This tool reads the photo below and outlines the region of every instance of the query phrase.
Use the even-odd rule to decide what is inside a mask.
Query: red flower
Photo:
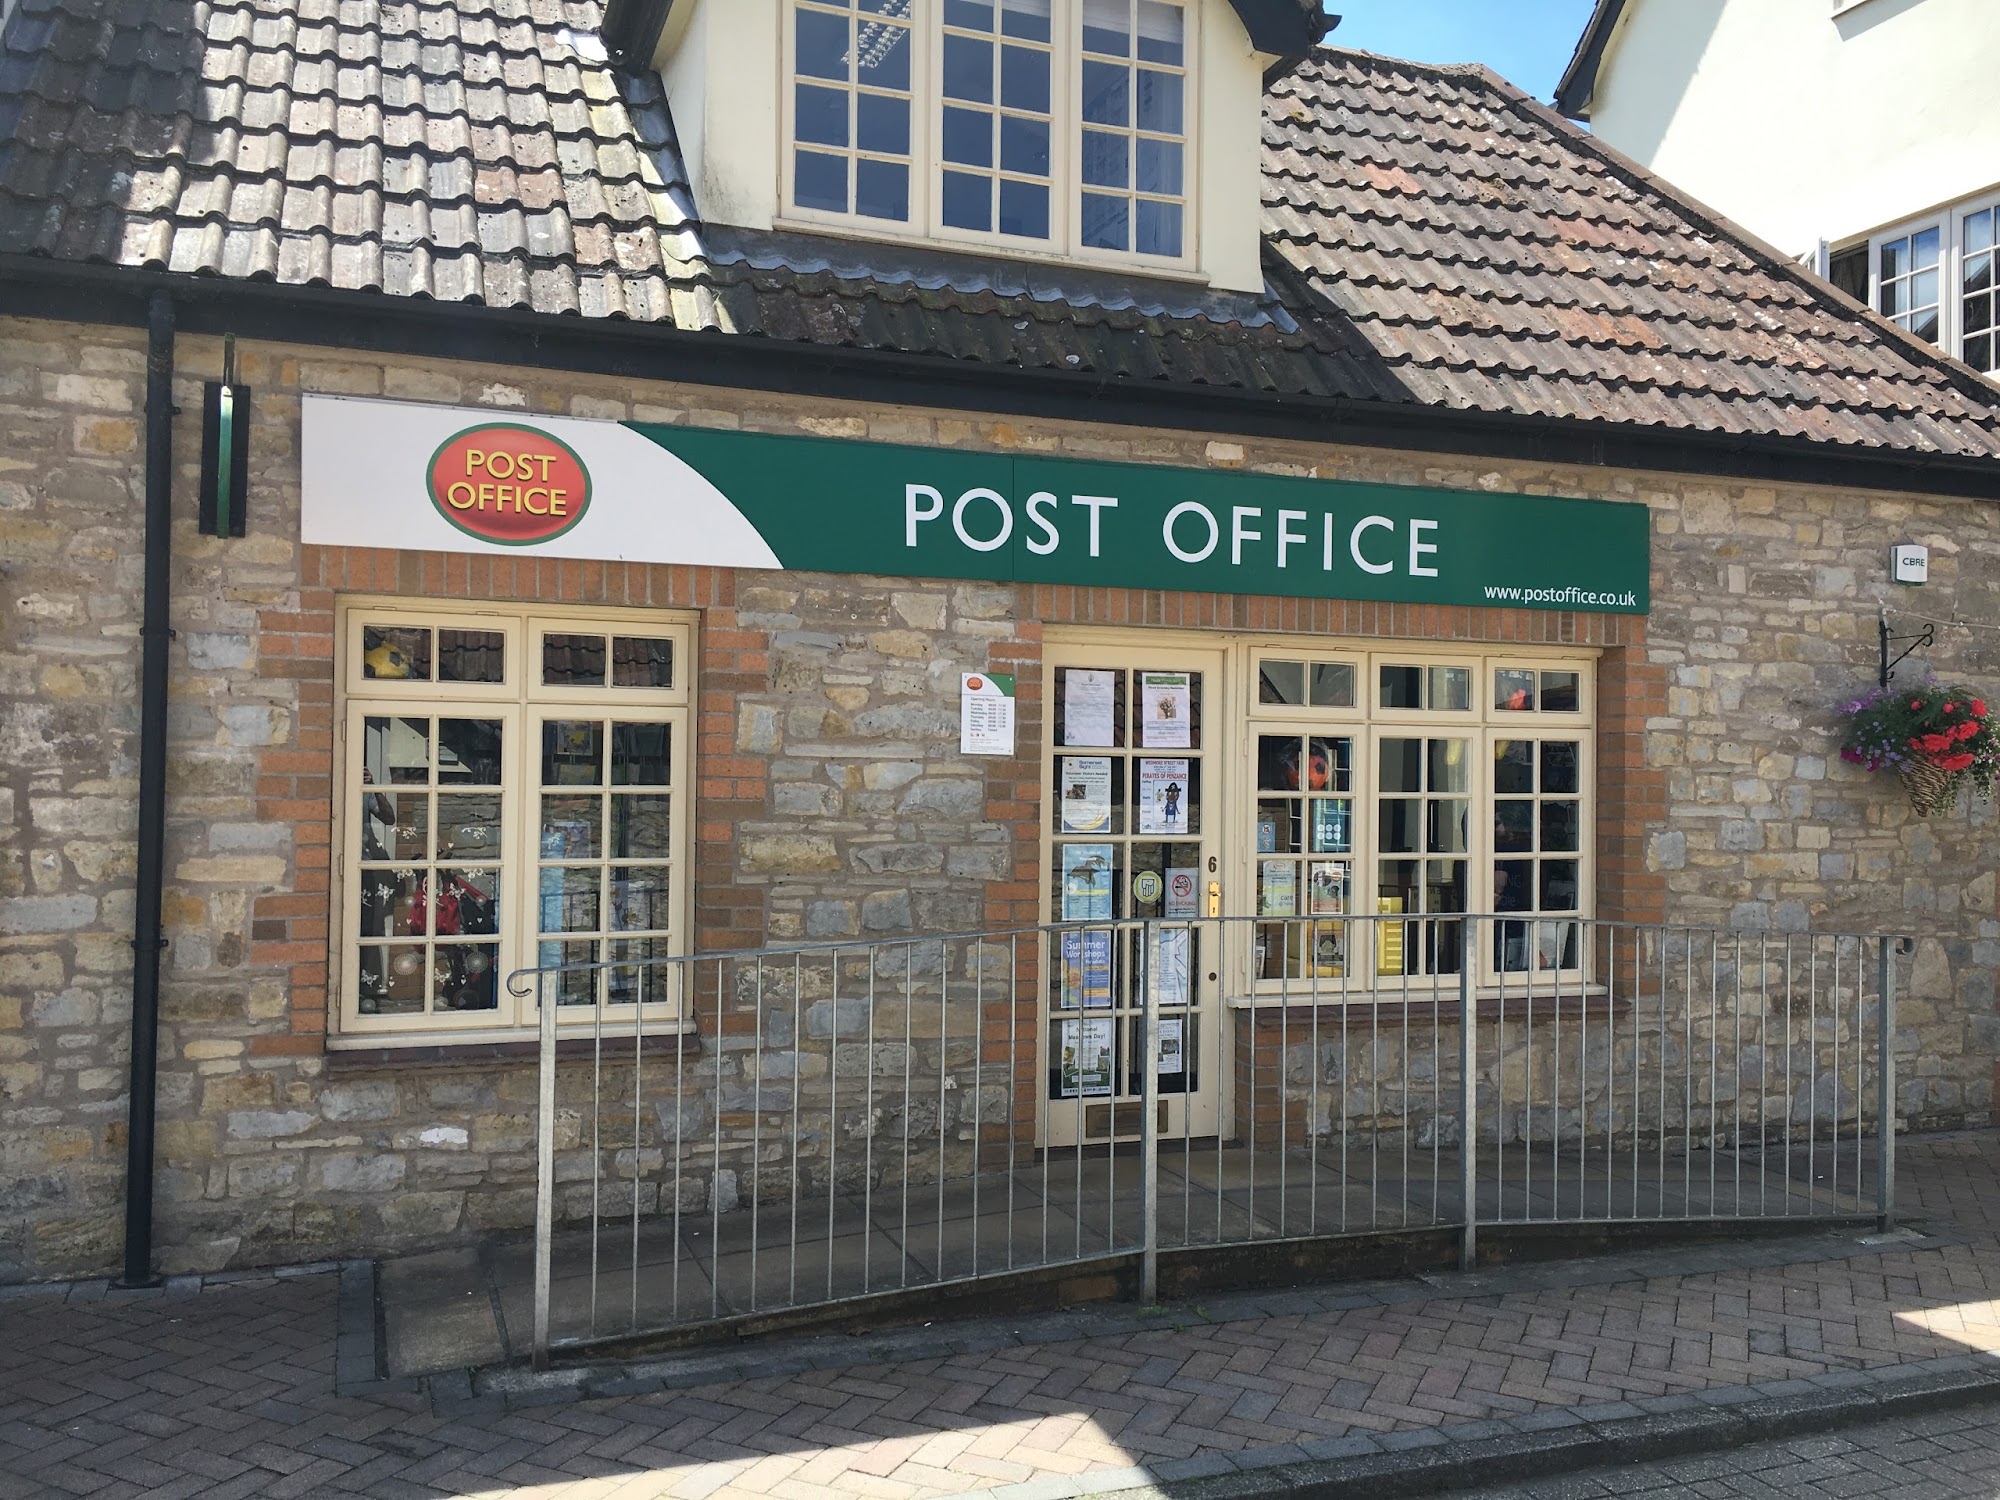
[[[1946,702],[1943,706],[1943,711],[1948,714],[1956,711],[1958,705],[1954,702]]]
[[[1981,718],[1985,717],[1987,711],[1986,706],[1983,700],[1975,699],[1971,705],[1971,710],[1974,715]]]
[[[1959,726],[1957,732],[1957,739],[1966,740],[1972,738],[1979,732],[1980,726],[1977,722],[1967,721]]]
[[[1962,771],[1970,767],[1973,763],[1974,757],[1968,752],[1941,758],[1936,763],[1940,768],[1952,772]]]
[[[1911,709],[1915,710],[1921,708],[1921,700],[1911,700],[1910,705]]]

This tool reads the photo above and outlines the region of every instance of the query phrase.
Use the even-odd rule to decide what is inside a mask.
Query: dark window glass
[[[606,638],[595,635],[549,634],[543,637],[543,684],[551,686],[604,686],[606,671]]]

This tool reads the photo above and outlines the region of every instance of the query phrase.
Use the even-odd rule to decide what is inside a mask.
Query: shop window
[[[790,216],[978,244],[1183,266],[1191,262],[1193,9],[1183,0],[789,0],[785,212]]]
[[[1989,197],[1960,203],[1942,215],[1902,225],[1829,253],[1825,260],[1830,280],[1904,328],[1954,354],[1982,373],[2000,373],[2000,205]]]
[[[536,1024],[537,994],[513,995],[507,975],[540,964],[578,964],[560,982],[558,1002],[588,1012],[595,1003],[670,1025],[679,1017],[673,972],[648,962],[685,952],[687,735],[689,626],[648,615],[465,614],[358,603],[343,613],[342,814],[338,836],[341,912],[336,960],[341,1040],[422,1041],[524,1034]]]
[[[1878,309],[1886,316],[1920,338],[1936,343],[1939,337],[1941,231],[1934,224],[1882,242],[1878,249]]]

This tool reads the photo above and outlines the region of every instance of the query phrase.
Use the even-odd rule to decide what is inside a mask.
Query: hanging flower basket
[[[1967,687],[1941,685],[1929,679],[1918,686],[1879,688],[1839,708],[1847,722],[1840,756],[1871,771],[1893,769],[1900,777],[1916,815],[1925,818],[1954,808],[1960,786],[1969,786],[1976,795],[1989,799],[2000,771],[2000,736],[1989,719],[1987,703]]]

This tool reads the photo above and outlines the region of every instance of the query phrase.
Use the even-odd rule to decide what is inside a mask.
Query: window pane
[[[365,785],[424,784],[429,783],[430,721],[424,718],[370,717],[365,720],[362,779]]]
[[[1882,281],[1886,282],[1894,278],[1899,278],[1908,273],[1907,240],[1895,240],[1884,243],[1880,250],[1879,274]]]
[[[1494,707],[1502,711],[1530,711],[1536,708],[1537,674],[1532,671],[1500,670],[1495,672]]]
[[[600,858],[603,852],[601,833],[602,806],[598,797],[543,797],[539,843],[540,857],[545,860],[579,860]]]
[[[601,910],[602,872],[599,866],[545,867],[540,871],[540,929],[544,932],[588,932],[598,930]]]
[[[1494,867],[1494,896],[1493,909],[1498,912],[1532,910],[1534,901],[1533,862],[1526,860],[1497,861]]]
[[[1577,742],[1551,741],[1542,744],[1542,767],[1541,790],[1548,793],[1576,793],[1579,789],[1579,746]]]
[[[1994,211],[1989,209],[1964,217],[1964,250],[1970,256],[1994,246]]]
[[[422,860],[430,857],[430,794],[426,792],[392,794],[369,790],[363,795],[360,837],[361,859],[365,861]]]
[[[1129,184],[1129,140],[1125,136],[1085,130],[1082,136],[1082,180],[1087,185],[1122,188]]]
[[[1573,801],[1547,801],[1541,805],[1541,849],[1545,851],[1574,852],[1579,849],[1580,825],[1580,803]]]
[[[1127,200],[1086,193],[1082,197],[1082,239],[1086,247],[1119,250],[1125,250],[1130,242],[1129,214]]]
[[[1141,70],[1138,74],[1137,101],[1139,129],[1165,134],[1181,134],[1183,130],[1183,81],[1180,75]]]
[[[434,930],[438,936],[489,936],[498,934],[500,871],[494,867],[439,870],[436,877],[437,905]]]
[[[609,894],[610,929],[616,931],[646,931],[666,929],[670,924],[669,878],[664,869],[619,869],[613,871]]]
[[[796,88],[795,117],[795,136],[798,141],[840,147],[849,145],[848,123],[848,91],[801,83]]]
[[[800,149],[795,153],[794,200],[798,208],[845,213],[848,209],[846,159]]]
[[[1137,205],[1137,220],[1136,248],[1140,253],[1168,257],[1178,257],[1182,252],[1182,208],[1178,205],[1142,200]]]
[[[1299,803],[1294,799],[1265,799],[1258,804],[1256,835],[1256,845],[1258,853],[1298,853],[1300,848],[1300,824]]]
[[[371,680],[429,680],[431,676],[431,632],[426,628],[401,628],[364,626],[362,644],[363,676]]]
[[[1910,303],[1911,307],[1928,307],[1938,302],[1939,288],[1938,273],[1934,270],[1925,270],[1911,277]]]
[[[1179,143],[1142,139],[1136,142],[1137,170],[1135,185],[1139,191],[1164,195],[1178,196],[1182,191],[1182,147]]]
[[[1541,676],[1543,710],[1550,712],[1576,712],[1580,710],[1580,676],[1574,672],[1543,672]]]
[[[615,858],[667,858],[671,852],[670,796],[663,794],[616,795],[612,802],[611,856]]]
[[[670,725],[656,723],[621,723],[612,725],[611,748],[611,784],[618,785],[666,786],[670,780]]]
[[[1467,910],[1467,889],[1468,863],[1461,860],[1431,860],[1426,862],[1426,910],[1432,912],[1463,912]],[[1462,939],[1456,938],[1457,927],[1454,923],[1448,931],[1441,925],[1429,934],[1438,949],[1432,967],[1435,972],[1457,972],[1457,963],[1449,961]]]
[[[1404,799],[1382,799],[1378,805],[1378,851],[1382,853],[1417,853],[1421,847],[1423,802],[1420,798]]]
[[[1310,701],[1312,706],[1327,707],[1353,707],[1355,702],[1355,674],[1353,666],[1342,663],[1318,663],[1311,667]]]
[[[994,18],[992,0],[945,0],[944,21],[947,26],[984,31],[992,31]]]
[[[1534,792],[1534,743],[1530,741],[1498,741],[1495,747],[1494,781],[1493,789],[1496,794],[1525,794]]]
[[[558,1007],[594,1004],[598,994],[599,982],[598,971],[570,969],[556,977],[556,1000]],[[553,968],[559,965],[584,965],[599,962],[601,947],[598,943],[544,943],[539,945],[537,963],[542,968]]]
[[[1046,240],[1050,233],[1049,189],[1044,185],[1003,180],[1000,186],[1000,232],[1017,237]]]
[[[613,685],[621,687],[667,689],[673,686],[673,642],[669,639],[615,637],[613,643]]]
[[[991,215],[992,187],[990,178],[945,170],[942,174],[942,217],[945,224],[953,227],[979,231],[991,231]]]
[[[1469,710],[1471,706],[1472,675],[1470,669],[1457,667],[1434,667],[1429,669],[1429,700],[1426,706],[1434,710],[1455,711]]]
[[[496,794],[440,795],[437,800],[437,857],[480,860],[499,860],[503,851],[501,798]]]
[[[1127,56],[1130,52],[1130,22],[1126,0],[1084,0],[1083,15],[1083,45],[1086,50],[1114,56]]]
[[[1184,14],[1181,6],[1157,0],[1138,0],[1138,55],[1142,60],[1179,66],[1184,64]]]
[[[1259,739],[1258,784],[1259,790],[1297,790],[1299,785],[1299,766],[1303,744],[1297,735],[1261,735]]]
[[[993,103],[993,44],[978,39],[948,33],[944,38],[942,91],[946,98],[978,103]]]
[[[1380,670],[1380,703],[1383,708],[1422,708],[1423,673],[1421,668],[1400,666],[1383,666]]]
[[[443,682],[502,683],[505,679],[505,637],[500,632],[448,630],[438,632],[438,680]]]
[[[1466,740],[1432,740],[1428,742],[1429,780],[1428,790],[1433,792],[1462,793],[1469,790],[1469,759]]]
[[[543,638],[543,684],[549,686],[603,686],[605,681],[606,657],[606,637],[597,635],[550,634]]]
[[[672,945],[663,938],[617,941],[610,943],[610,962],[630,966],[610,969],[607,977],[609,1002],[613,1004],[660,1004],[672,998],[671,979],[676,966],[666,961],[673,957]]]
[[[497,786],[500,782],[502,758],[501,724],[498,720],[470,719],[439,719],[438,725],[439,740],[437,778],[440,786]]]
[[[1909,327],[1916,336],[1927,341],[1935,342],[1938,336],[1938,313],[1934,307],[1910,320]]]
[[[1531,852],[1534,848],[1534,826],[1535,804],[1528,801],[1500,801],[1495,804],[1494,835],[1494,849],[1500,852]]]
[[[1050,54],[1040,49],[1011,46],[1002,49],[1001,101],[1008,109],[1048,113],[1051,101],[1050,78]]]
[[[1415,738],[1385,738],[1380,743],[1380,766],[1378,789],[1384,792],[1420,792],[1423,788],[1421,778],[1423,741]]]
[[[1345,738],[1314,737],[1308,745],[1309,788],[1316,791],[1352,791],[1352,740]]]
[[[1009,36],[1044,42],[1051,40],[1051,0],[1002,0],[1002,31]]]
[[[1996,342],[1990,334],[1982,334],[1964,340],[1964,360],[1976,369],[1987,372],[1996,366],[1995,356]]]
[[[889,155],[907,156],[910,151],[910,103],[908,99],[880,95],[864,94],[857,97],[857,143],[861,150]]]
[[[1964,330],[1969,333],[1983,332],[1990,326],[1992,299],[1984,295],[1973,295],[1963,298]]]
[[[1083,69],[1082,119],[1089,123],[1124,127],[1130,125],[1129,70],[1125,67],[1106,63],[1085,61]]]
[[[498,1009],[498,946],[490,944],[450,944],[440,946],[435,952],[435,1000],[437,1009],[445,1011],[490,1011]]]
[[[422,945],[400,945],[391,947],[364,946],[360,951],[358,1008],[361,1013],[390,1015],[421,1014],[425,1008],[426,982],[426,951]]]
[[[1004,170],[1023,175],[1047,177],[1050,169],[1050,127],[1048,121],[1021,119],[1009,116],[1001,120],[1001,164]]]
[[[361,909],[358,933],[363,938],[424,936],[428,929],[428,882],[426,872],[419,867],[367,870],[361,877]]]
[[[847,81],[846,58],[849,48],[849,18],[823,12],[800,9],[796,13],[796,33],[797,72],[803,76]]]
[[[603,783],[602,725],[593,719],[544,722],[542,736],[542,786],[597,786]]]
[[[1259,703],[1303,706],[1306,702],[1304,664],[1297,662],[1259,660]]]
[[[1546,911],[1573,911],[1577,909],[1579,863],[1574,860],[1546,860],[1540,866],[1540,909]]]
[[[1346,853],[1351,851],[1352,805],[1348,799],[1319,798],[1312,802],[1310,845],[1313,853]]]
[[[1912,237],[1910,254],[1913,268],[1920,270],[1934,267],[1938,264],[1940,241],[1940,231],[1934,227],[1919,232]]]
[[[1468,850],[1469,803],[1462,799],[1441,799],[1427,803],[1426,850],[1432,853],[1462,853]]]
[[[910,30],[907,25],[881,22],[865,22],[861,25],[857,55],[856,81],[865,86],[884,90],[908,92],[911,80],[911,55]]]
[[[947,106],[942,111],[943,159],[949,162],[980,167],[991,167],[993,159],[992,117],[984,112]],[[947,222],[955,222],[947,216]]]
[[[864,159],[856,162],[856,196],[855,211],[862,216],[902,222],[909,219],[908,169],[906,165]]]

